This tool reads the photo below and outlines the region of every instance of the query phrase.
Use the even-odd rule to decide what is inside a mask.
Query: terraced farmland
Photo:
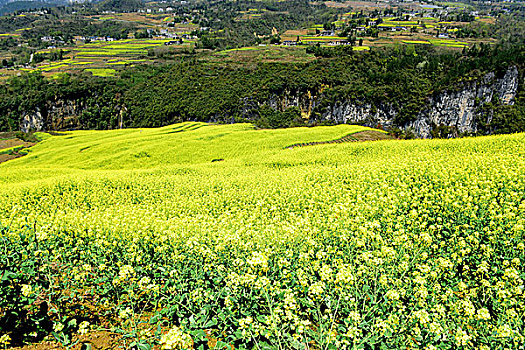
[[[147,61],[146,57],[149,50],[164,47],[164,44],[173,40],[161,39],[124,39],[126,40],[107,41],[103,41],[85,44],[78,47],[73,47],[65,59],[60,61],[41,64],[34,68],[22,68],[21,71],[40,71],[53,73],[72,70],[84,70],[89,71],[93,70],[108,69],[108,66],[120,66],[131,65]],[[188,39],[180,45],[170,45],[170,48],[187,48],[191,47],[195,44],[194,40]]]

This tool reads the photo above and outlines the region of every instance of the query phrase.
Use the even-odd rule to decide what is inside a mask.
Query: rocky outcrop
[[[37,107],[33,112],[27,113],[23,113],[20,124],[20,130],[24,132],[36,131],[40,131],[44,130],[44,119],[40,110],[41,109]]]
[[[356,102],[346,101],[348,102],[338,103],[331,106],[322,114],[322,120],[330,120],[339,123],[359,124],[372,127],[381,127],[388,128],[393,127],[395,118],[398,112],[389,104],[380,104],[378,107],[369,103],[364,103],[360,101]]]
[[[324,94],[313,91],[299,92],[286,92],[280,96],[275,95],[265,101],[258,103],[252,99],[245,100],[242,113],[245,118],[254,119],[253,110],[264,103],[273,109],[283,111],[290,107],[295,106],[300,108],[304,119],[312,122],[325,121],[331,121],[338,124],[343,123],[359,124],[374,127],[381,127],[385,128],[398,127],[412,130],[418,137],[430,138],[434,127],[446,127],[458,133],[475,133],[478,129],[477,121],[481,116],[479,112],[479,107],[487,103],[498,101],[503,104],[513,104],[518,89],[519,79],[519,71],[515,66],[509,68],[502,78],[497,78],[494,73],[488,73],[480,80],[459,84],[454,91],[443,91],[429,97],[417,116],[404,125],[395,125],[396,117],[399,111],[388,103],[373,104],[360,100],[346,100],[328,104],[323,102]],[[486,121],[491,122],[489,114]],[[317,108],[321,105],[325,106],[321,109]]]
[[[291,107],[298,107],[301,111],[302,117],[306,120],[310,119],[313,111],[322,97],[321,93],[315,90],[309,90],[305,91],[285,91],[280,95],[275,94],[263,102],[259,102],[256,98],[250,97],[242,99],[241,117],[245,119],[253,120],[257,118],[256,110],[262,105],[266,105],[275,110],[283,111]]]
[[[22,115],[20,126],[20,130],[26,132],[32,131],[53,130],[59,130],[75,128],[78,126],[78,117],[83,109],[83,104],[81,100],[72,100],[56,99],[58,100],[48,101],[44,106],[35,108],[35,110],[31,112],[27,112]]]
[[[408,124],[408,127],[413,129],[418,136],[427,138],[431,136],[432,129],[436,126],[444,126],[455,129],[460,133],[473,133],[478,130],[477,119],[480,115],[478,110],[481,105],[492,102],[497,98],[502,104],[513,104],[517,93],[519,76],[517,67],[511,67],[502,78],[496,79],[494,73],[486,74],[481,80],[463,85],[458,91],[445,91],[430,98],[428,103],[428,107],[422,111],[416,120]],[[490,115],[486,121],[490,123]]]

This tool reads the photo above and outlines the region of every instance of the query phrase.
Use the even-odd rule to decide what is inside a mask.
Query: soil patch
[[[12,154],[0,154],[0,163],[6,162],[6,161],[10,160],[15,159],[22,156],[23,155],[16,154],[10,155]]]
[[[314,146],[324,144],[343,143],[348,142],[371,141],[386,140],[390,140],[394,138],[387,134],[377,131],[371,130],[367,130],[369,131],[364,131],[356,133],[351,134],[335,140],[318,142],[300,143],[296,144],[286,147],[288,149],[292,149],[296,147]]]
[[[18,146],[30,147],[34,145],[34,143],[26,142],[16,138],[12,138],[14,139],[0,139],[0,150],[13,147]]]
[[[79,342],[70,349],[75,350],[79,350],[87,348],[84,344],[89,344],[92,350],[110,350],[119,348],[119,341],[122,337],[121,335],[107,331],[94,331],[82,336],[78,338]],[[12,348],[16,350],[53,350],[64,349],[66,348],[57,342],[49,341],[44,341],[36,344],[32,344],[21,347]]]
[[[0,152],[5,149],[8,149],[13,147],[22,146],[19,150],[15,151],[9,151],[9,153],[0,153],[0,163],[2,163],[22,156],[25,154],[20,154],[18,151],[22,149],[30,147],[36,144],[32,142],[27,142],[13,137],[7,133],[0,133]],[[11,136],[13,138],[7,138]]]

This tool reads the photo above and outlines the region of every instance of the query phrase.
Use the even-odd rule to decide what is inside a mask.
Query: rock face
[[[382,104],[378,106],[374,106],[368,103],[356,102],[347,101],[343,103],[330,106],[326,112],[322,116],[322,120],[327,120],[334,121],[337,123],[346,123],[366,125],[366,126],[375,127],[381,126],[387,128],[394,126],[394,120],[398,112],[389,104]]]
[[[479,81],[467,84],[460,90],[456,92],[452,92],[446,91],[436,96],[430,98],[427,109],[422,112],[415,121],[408,125],[421,137],[427,138],[431,136],[431,131],[434,126],[445,126],[453,128],[462,133],[469,133],[477,131],[477,110],[479,106],[494,101],[496,96],[502,104],[513,104],[517,93],[519,76],[517,67],[510,67],[502,79],[496,79],[494,74],[490,73],[486,75]]]
[[[503,104],[513,104],[518,89],[519,77],[518,69],[514,66],[509,68],[501,79],[496,78],[494,73],[487,74],[480,80],[461,84],[455,91],[444,91],[428,98],[427,103],[415,119],[405,125],[395,125],[395,117],[400,112],[388,103],[376,105],[357,100],[347,100],[326,106],[321,113],[315,113],[316,107],[320,105],[323,99],[323,94],[310,91],[303,93],[297,92],[293,93],[287,92],[281,96],[275,96],[260,104],[265,104],[274,109],[283,111],[287,108],[294,106],[299,107],[304,118],[312,121],[331,121],[337,123],[352,123],[375,127],[380,126],[386,128],[395,126],[412,130],[418,137],[430,138],[432,129],[439,126],[445,126],[459,133],[473,133],[478,130],[477,121],[480,116],[478,110],[481,105],[494,101],[496,97]],[[254,100],[244,104],[243,116],[249,119],[253,119],[252,109],[258,105]],[[486,122],[490,122],[490,117]]]
[[[20,130],[26,133],[32,131],[39,131],[44,130],[44,120],[41,113],[40,108],[36,108],[34,112],[30,113],[24,113],[22,116],[20,126]]]
[[[20,126],[20,130],[24,132],[48,130],[59,130],[78,127],[78,117],[83,109],[83,103],[79,100],[65,100],[59,99],[52,101],[48,101],[42,109],[38,107],[33,111],[22,115]]]

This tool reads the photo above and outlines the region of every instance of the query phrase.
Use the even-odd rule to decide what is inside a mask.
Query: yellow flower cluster
[[[113,280],[113,285],[118,285],[124,282],[129,282],[129,280],[135,277],[135,272],[132,266],[128,265],[123,265],[122,267],[121,265],[119,272],[118,277]]]
[[[182,331],[181,329],[175,326],[175,327],[171,328],[167,333],[162,336],[160,341],[161,349],[166,350],[191,349],[193,348],[193,342],[190,336]]]
[[[33,290],[31,285],[24,284],[21,288],[21,292],[24,297],[28,297],[32,295],[33,294]]]
[[[5,335],[0,336],[0,345],[6,348],[10,345],[11,339],[11,337],[7,334],[3,334]]]

